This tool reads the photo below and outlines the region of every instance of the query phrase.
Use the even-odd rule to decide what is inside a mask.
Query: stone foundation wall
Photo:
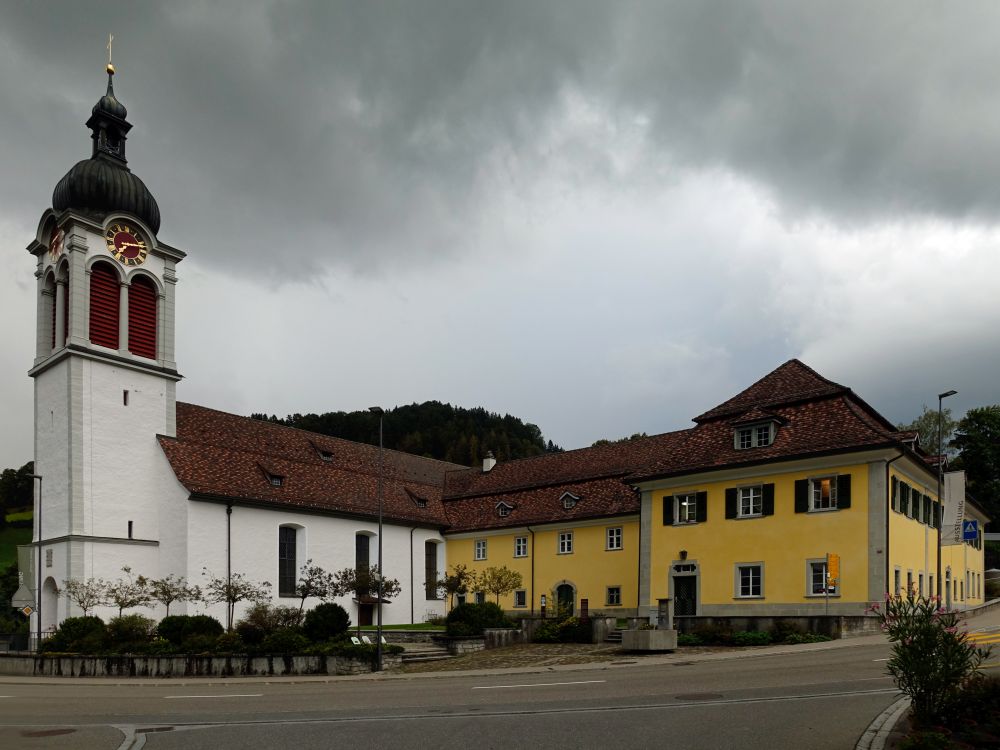
[[[348,675],[372,672],[371,661],[330,656],[188,656],[38,656],[14,654],[0,654],[0,674],[22,676],[109,677],[220,677],[298,675]],[[388,671],[400,667],[402,656],[383,654],[383,670]]]
[[[681,633],[691,633],[704,626],[726,627],[732,631],[771,631],[778,622],[792,623],[806,632],[824,635],[836,639],[881,633],[876,617],[867,616],[840,616],[829,616],[709,616],[675,617],[674,627]]]

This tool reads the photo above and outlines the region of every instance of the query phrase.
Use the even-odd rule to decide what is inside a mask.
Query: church
[[[727,401],[694,418],[694,427],[661,435],[498,464],[490,457],[471,468],[320,435],[177,401],[178,366],[175,360],[175,290],[185,251],[161,241],[157,201],[126,162],[127,110],[115,95],[110,63],[107,88],[87,120],[93,151],[60,179],[28,250],[35,257],[37,286],[36,353],[29,375],[34,379],[35,468],[39,481],[31,559],[41,566],[24,577],[42,583],[31,629],[48,630],[81,611],[64,595],[65,580],[120,579],[123,566],[149,578],[184,577],[192,584],[234,575],[271,583],[274,603],[294,604],[298,570],[309,560],[328,571],[367,566],[382,558],[384,575],[401,583],[400,594],[382,605],[383,623],[406,624],[446,614],[435,580],[456,562],[478,571],[501,565],[521,573],[523,585],[500,600],[506,611],[535,616],[548,604],[625,618],[653,618],[662,602],[671,601],[677,616],[859,615],[887,591],[941,592],[951,606],[970,607],[983,601],[981,540],[938,539],[949,514],[937,496],[937,466],[911,433],[902,433],[850,389],[829,380],[797,360],[787,362]],[[340,599],[355,623],[372,623],[375,600]],[[188,603],[174,606],[172,614],[206,612],[225,622],[225,606]],[[970,499],[963,517],[988,520]],[[95,611],[105,619],[117,612],[103,606]]]

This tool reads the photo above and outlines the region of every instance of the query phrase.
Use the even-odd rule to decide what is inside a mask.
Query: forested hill
[[[528,457],[548,452],[558,452],[563,450],[551,441],[546,441],[538,427],[510,415],[501,416],[480,407],[469,409],[433,401],[423,403],[399,406],[385,412],[383,428],[385,447],[469,466],[478,466],[487,452],[491,451],[498,461]],[[378,415],[365,411],[351,412],[332,412],[324,414],[294,414],[282,419],[275,416],[255,413],[251,417],[345,439],[378,445]]]

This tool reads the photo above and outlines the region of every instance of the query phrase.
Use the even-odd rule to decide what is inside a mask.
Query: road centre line
[[[218,695],[173,695],[163,696],[164,699],[198,699],[221,698],[237,698],[258,697],[262,697],[264,694],[222,694]]]
[[[871,661],[876,662],[882,662],[887,661],[890,659],[888,658],[881,658],[877,659],[874,659]]]
[[[475,686],[471,689],[494,689],[517,688],[539,687],[546,686],[565,686],[570,685],[593,684],[605,683],[607,680],[588,680],[586,681],[560,682],[548,683],[539,683],[511,685],[483,686]]]

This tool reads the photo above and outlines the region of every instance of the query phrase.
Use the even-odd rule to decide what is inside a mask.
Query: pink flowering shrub
[[[883,605],[875,604],[867,611],[876,616],[892,644],[892,655],[886,665],[899,690],[911,698],[914,718],[920,723],[928,724],[943,720],[947,712],[958,700],[963,689],[979,678],[978,669],[991,650],[977,647],[968,641],[966,634],[959,624],[958,613],[939,607],[939,598],[908,595],[892,596],[887,594]]]

